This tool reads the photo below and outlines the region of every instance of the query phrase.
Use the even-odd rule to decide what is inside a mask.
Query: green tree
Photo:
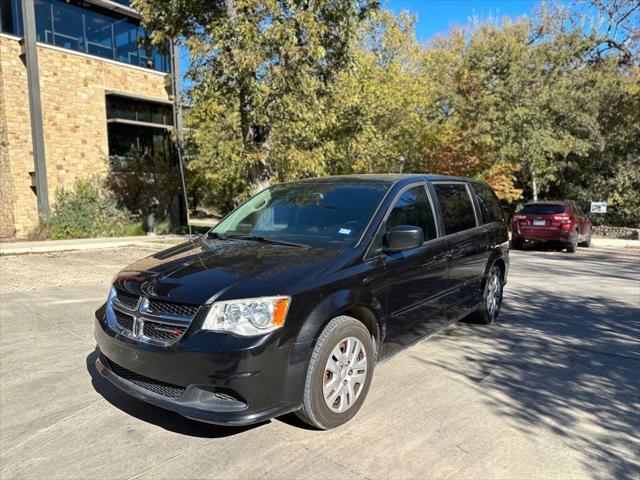
[[[639,3],[629,0],[595,0],[570,5],[542,4],[532,18],[473,20],[424,45],[415,40],[415,18],[375,8],[375,1],[232,0],[211,2],[203,0],[140,0],[136,1],[157,40],[182,35],[192,54],[189,124],[194,147],[189,153],[190,185],[206,190],[202,200],[225,212],[245,196],[273,182],[327,174],[421,172],[471,176],[490,182],[501,198],[515,202],[534,197],[576,198],[585,208],[590,200],[607,200],[613,208],[606,221],[636,227],[640,222],[640,158]]]
[[[218,134],[224,146],[214,147],[207,153],[232,155],[218,158],[212,162],[232,162],[242,165],[251,194],[268,185],[276,173],[272,152],[277,129],[284,121],[290,126],[293,119],[303,125],[314,117],[318,99],[326,85],[348,63],[352,41],[358,25],[377,5],[377,0],[135,0],[133,6],[142,13],[145,25],[153,31],[153,41],[182,37],[190,51],[191,64],[187,75],[194,84],[190,93],[195,118],[209,122],[218,122],[214,128],[229,126],[231,131]],[[203,108],[214,109],[199,116],[197,111]]]

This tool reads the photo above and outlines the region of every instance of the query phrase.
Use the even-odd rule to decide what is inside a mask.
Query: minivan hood
[[[305,248],[241,240],[205,240],[196,239],[154,254],[128,266],[116,276],[115,285],[131,292],[175,302],[203,305],[214,297],[229,298],[246,298],[282,294],[287,294],[301,277],[310,278],[324,272],[340,252],[332,249]]]

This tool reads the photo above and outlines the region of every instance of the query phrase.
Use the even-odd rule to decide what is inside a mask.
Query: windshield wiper
[[[216,232],[214,232],[209,231],[203,235],[203,240],[206,240],[210,238],[212,239],[227,240],[230,238],[224,235]]]
[[[291,246],[297,247],[308,248],[308,245],[276,239],[257,235],[243,235],[245,236],[231,237],[229,238],[236,238],[244,240],[254,241],[266,243],[282,245]]]

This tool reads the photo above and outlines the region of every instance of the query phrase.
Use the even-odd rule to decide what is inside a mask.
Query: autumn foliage
[[[192,193],[223,212],[263,185],[306,177],[354,173],[423,172],[474,177],[486,180],[505,201],[520,202],[538,193],[540,197],[573,198],[586,207],[591,200],[609,201],[611,223],[637,227],[640,222],[640,85],[638,52],[640,4],[633,0],[583,1],[568,7],[541,4],[528,17],[474,20],[424,44],[415,40],[415,18],[405,13],[397,15],[380,8],[376,0],[289,1],[263,0],[135,0],[156,40],[179,36],[191,53],[190,86],[185,99],[190,105],[187,121],[192,133],[188,159]]]

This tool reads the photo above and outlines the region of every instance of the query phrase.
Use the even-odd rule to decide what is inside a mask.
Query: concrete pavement
[[[57,240],[4,242],[0,243],[0,256],[5,255],[14,255],[30,253],[45,253],[71,251],[81,251],[100,250],[110,248],[133,247],[148,247],[157,249],[164,248],[168,245],[183,242],[188,237],[177,235],[159,235],[157,236],[141,236],[119,237],[90,238],[84,239]]]
[[[149,248],[124,248],[109,250],[0,257],[0,478],[334,478],[640,478],[640,254],[634,250],[615,251],[579,249],[578,254],[536,251],[512,252],[512,267],[503,310],[496,325],[482,326],[460,323],[378,365],[367,402],[351,423],[326,433],[307,429],[292,415],[248,428],[226,428],[197,423],[128,397],[96,374],[92,313],[105,299],[111,277],[119,267],[151,252]]]

